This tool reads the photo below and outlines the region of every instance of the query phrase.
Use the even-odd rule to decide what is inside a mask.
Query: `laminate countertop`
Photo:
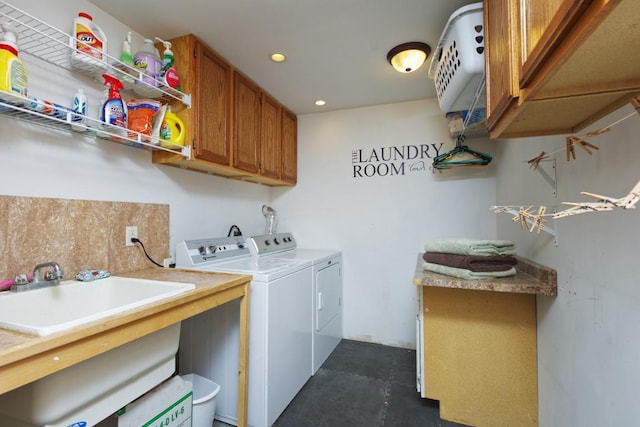
[[[486,291],[531,294],[551,296],[557,295],[557,274],[555,270],[521,257],[516,257],[518,261],[516,268],[517,274],[509,277],[478,280],[468,280],[424,270],[423,253],[419,253],[414,278],[414,285],[458,289],[479,290]]]
[[[196,284],[196,288],[178,295],[71,329],[45,336],[38,336],[15,332],[0,328],[0,394],[4,393],[146,335],[185,319],[235,299],[240,299],[248,303],[250,275],[202,272],[177,269],[150,268],[116,276]]]

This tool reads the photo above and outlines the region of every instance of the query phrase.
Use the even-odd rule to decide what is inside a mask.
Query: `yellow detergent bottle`
[[[18,58],[17,33],[11,24],[7,22],[0,25],[2,30],[2,38],[0,41],[0,90],[5,92],[14,93],[26,97],[27,93],[28,77],[27,70],[22,60]],[[12,98],[4,94],[0,94],[1,99]],[[12,102],[20,101],[17,99],[13,99]]]
[[[178,149],[180,148],[175,146],[183,146],[185,141],[185,129],[184,124],[178,117],[178,116],[167,109],[160,130],[160,145],[165,148],[174,149]]]

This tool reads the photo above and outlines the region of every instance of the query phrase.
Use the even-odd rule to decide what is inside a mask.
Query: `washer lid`
[[[273,258],[288,259],[303,260],[307,260],[311,261],[313,265],[323,262],[341,255],[341,252],[337,250],[325,249],[301,249],[297,248],[296,250],[275,253],[267,257]]]
[[[311,266],[311,261],[305,260],[285,259],[266,257],[249,257],[226,262],[220,262],[206,267],[205,271],[215,271],[246,274],[252,274],[255,281],[270,281]]]

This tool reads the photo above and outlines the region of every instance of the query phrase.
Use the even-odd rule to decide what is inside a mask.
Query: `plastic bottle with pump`
[[[132,68],[135,68],[133,58],[131,51],[131,43],[132,33],[128,32],[126,37],[123,42],[122,49],[120,57],[120,62],[126,65],[128,67],[122,67],[123,72],[121,81],[123,85],[125,90],[129,90],[133,89],[134,84],[135,80],[131,75],[132,71],[133,72]]]
[[[180,90],[180,84],[179,77],[174,65],[175,60],[173,52],[171,50],[172,45],[171,42],[165,41],[156,36],[156,39],[162,43],[165,49],[163,53],[161,70],[159,78],[162,83],[167,86],[175,89]]]
[[[153,88],[157,87],[157,79],[159,75],[161,63],[159,54],[151,39],[145,39],[143,46],[136,52],[133,59],[135,67],[139,69],[143,74],[142,81],[136,80],[134,90],[138,95],[148,97],[156,97],[160,95],[153,92],[158,92]]]
[[[101,110],[101,120],[103,123],[112,126],[104,126],[104,130],[113,134],[126,136],[127,120],[127,114],[126,105],[123,101],[119,91],[123,88],[122,83],[116,78],[107,74],[103,74],[104,81],[104,85],[108,85],[109,89],[108,97]],[[110,139],[121,141],[118,137],[110,136]],[[121,130],[116,128],[121,128]]]
[[[24,101],[17,98],[13,98],[10,93],[14,93],[21,96],[26,97],[27,93],[28,75],[26,67],[20,58],[18,58],[17,32],[9,22],[5,22],[0,25],[2,30],[2,38],[0,41],[0,90],[9,94],[0,94],[0,99],[15,104]]]
[[[80,12],[74,20],[73,30],[74,40],[74,50],[72,54],[72,64],[77,67],[81,67],[87,64],[104,69],[106,69],[107,38],[105,34],[102,30],[93,20],[92,16],[84,12]]]

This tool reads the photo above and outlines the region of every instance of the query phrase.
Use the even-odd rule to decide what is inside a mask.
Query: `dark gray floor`
[[[420,398],[415,386],[416,364],[416,353],[412,350],[347,340],[343,340],[315,375],[309,380],[275,423],[274,427],[439,427],[459,427],[463,425],[439,419],[438,401]]]

